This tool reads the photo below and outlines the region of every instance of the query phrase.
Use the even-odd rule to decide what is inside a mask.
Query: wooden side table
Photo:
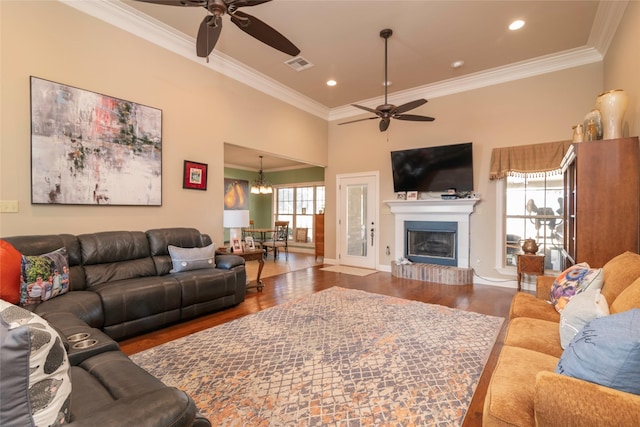
[[[526,254],[516,254],[517,258],[517,282],[518,286],[516,290],[521,291],[521,280],[523,274],[540,275],[544,275],[544,261],[545,257],[544,255]]]
[[[235,253],[229,252],[228,248],[223,247],[216,250],[216,253],[221,255],[230,254],[236,255],[242,257],[245,261],[258,260],[259,264],[256,281],[255,285],[248,284],[247,289],[255,288],[261,292],[264,286],[260,278],[261,274],[264,264],[264,258],[263,260],[264,252],[262,249],[249,250],[245,250],[241,253]]]

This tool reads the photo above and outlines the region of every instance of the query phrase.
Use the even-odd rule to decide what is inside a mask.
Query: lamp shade
[[[250,217],[249,210],[224,210],[223,219],[223,226],[226,228],[237,228],[248,227],[250,222]]]

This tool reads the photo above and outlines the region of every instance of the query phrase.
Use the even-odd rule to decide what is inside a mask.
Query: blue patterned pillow
[[[562,374],[630,393],[640,394],[640,309],[635,309],[595,319],[587,324],[572,340],[564,351],[556,368],[556,373]]]
[[[0,401],[0,425],[49,426],[67,424],[70,420],[70,406],[71,384],[69,372],[70,367],[65,348],[58,334],[44,319],[33,313],[0,299],[0,382],[2,386],[2,397]]]

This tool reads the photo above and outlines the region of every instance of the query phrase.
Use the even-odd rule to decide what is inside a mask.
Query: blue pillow
[[[640,309],[635,308],[628,311],[595,319],[587,324],[572,340],[564,351],[556,368],[556,373],[562,374],[626,392],[640,394]]]

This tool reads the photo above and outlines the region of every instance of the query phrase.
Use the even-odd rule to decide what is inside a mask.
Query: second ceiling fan
[[[350,105],[372,113],[377,116],[340,123],[340,125],[375,119],[380,118],[379,128],[382,133],[387,130],[389,126],[391,118],[400,120],[413,121],[432,121],[436,120],[432,117],[410,114],[402,114],[408,111],[418,107],[428,102],[426,99],[420,99],[397,106],[388,103],[387,96],[388,89],[387,68],[387,49],[388,39],[394,32],[390,29],[383,29],[380,33],[380,37],[385,38],[385,57],[384,104],[380,105],[375,109],[355,104]]]

